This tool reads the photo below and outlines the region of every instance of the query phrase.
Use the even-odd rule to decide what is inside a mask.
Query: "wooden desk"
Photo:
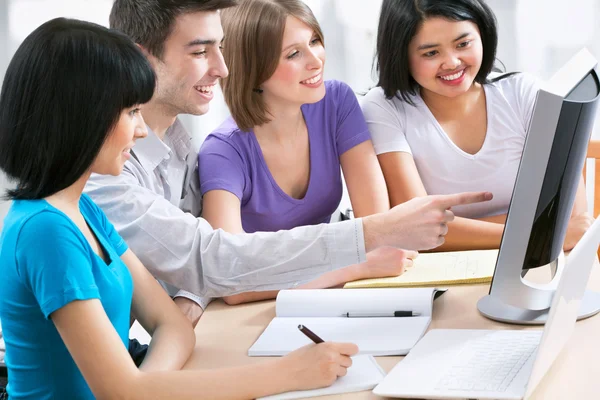
[[[208,306],[196,329],[197,344],[195,350],[187,364],[185,369],[202,369],[241,365],[261,362],[261,357],[247,357],[247,351],[275,315],[275,301],[268,301],[237,306],[228,306],[221,301],[215,301]],[[540,400],[561,399],[579,399],[584,400],[600,398],[600,314],[579,322],[568,344],[537,388],[532,399]],[[445,294],[435,301],[431,328],[500,329],[527,329],[526,327],[496,323],[481,316],[476,309],[476,302],[489,291],[489,285],[465,285],[451,287]],[[318,399],[382,399],[369,391],[333,396],[321,397]],[[600,273],[599,266],[595,264],[588,287],[593,290],[600,291]],[[377,357],[379,363],[387,372],[403,357]]]

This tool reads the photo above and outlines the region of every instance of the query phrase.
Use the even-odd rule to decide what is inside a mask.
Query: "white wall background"
[[[546,80],[563,63],[581,47],[586,46],[600,59],[600,24],[593,23],[600,20],[600,0],[568,0],[568,8],[565,0],[488,0],[499,21],[499,39],[498,57],[505,65],[508,71],[516,70],[530,72]],[[374,84],[371,73],[378,16],[381,0],[306,0],[321,23],[325,35],[327,50],[326,78],[344,80],[356,91],[364,91]],[[0,0],[0,78],[3,78],[8,61],[20,43],[29,33],[43,22],[58,16],[73,17],[107,25],[112,0]],[[194,135],[196,145],[226,117],[227,111],[221,97],[217,96],[208,115],[197,117],[186,116],[183,121]],[[0,227],[8,206],[6,202],[0,201]],[[0,192],[9,184],[0,175]],[[593,136],[600,137],[600,124],[597,125]]]

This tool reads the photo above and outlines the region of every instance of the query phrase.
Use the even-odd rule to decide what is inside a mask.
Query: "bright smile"
[[[313,88],[319,87],[321,85],[323,76],[321,71],[320,73],[310,78],[300,82],[300,84]]]
[[[451,73],[453,74],[438,75],[438,77],[442,83],[449,85],[458,85],[462,83],[466,75],[466,69],[468,68],[463,68],[463,69],[457,72]]]
[[[194,88],[200,95],[208,100],[210,100],[214,97],[213,88],[215,87],[216,83],[212,83],[214,84],[206,85],[200,85],[194,86]]]

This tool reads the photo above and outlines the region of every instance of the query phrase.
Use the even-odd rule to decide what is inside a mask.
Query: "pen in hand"
[[[322,343],[325,341],[309,329],[303,325],[298,325],[298,329],[311,340],[316,344]]]
[[[341,317],[356,318],[382,317],[414,317],[422,315],[418,312],[408,311],[392,311],[390,312],[369,313],[367,312],[351,312],[343,313]]]

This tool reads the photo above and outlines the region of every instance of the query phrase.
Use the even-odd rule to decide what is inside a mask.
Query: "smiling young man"
[[[324,273],[364,261],[366,252],[384,246],[417,250],[435,247],[443,243],[447,225],[454,215],[447,209],[457,204],[489,200],[490,193],[474,193],[416,199],[388,212],[341,223],[302,227],[287,231],[235,235],[213,229],[201,216],[201,201],[197,180],[197,154],[177,115],[186,113],[200,116],[208,111],[214,85],[228,74],[220,49],[223,38],[219,10],[237,4],[231,0],[174,0],[167,3],[159,0],[115,0],[110,19],[111,27],[127,33],[142,49],[155,69],[157,76],[157,88],[153,99],[141,110],[148,129],[148,137],[138,141],[120,177],[92,175],[85,190],[103,210],[132,250],[155,277],[185,292],[173,293],[177,304],[193,323],[197,322],[208,297],[219,297],[244,292],[290,288],[312,280]],[[403,252],[397,254],[400,266],[406,261]]]
[[[223,35],[218,10],[236,5],[235,0],[177,1],[164,4],[156,0],[116,0],[111,10],[110,26],[127,34],[142,48],[155,70],[157,77],[157,87],[153,100],[144,106],[143,113],[149,133],[148,138],[131,152],[133,156],[119,177],[94,175],[85,190],[106,212],[153,273],[165,282],[175,283],[186,280],[186,269],[194,268],[200,256],[198,247],[194,256],[188,253],[202,241],[197,235],[198,216],[200,212],[200,201],[195,190],[195,181],[189,172],[195,170],[196,160],[190,137],[176,117],[180,114],[202,115],[208,111],[213,95],[212,90],[220,78],[229,73],[219,52]],[[197,322],[208,301],[187,292],[178,292],[174,286],[166,284],[171,295],[175,295],[175,301],[193,323]]]

